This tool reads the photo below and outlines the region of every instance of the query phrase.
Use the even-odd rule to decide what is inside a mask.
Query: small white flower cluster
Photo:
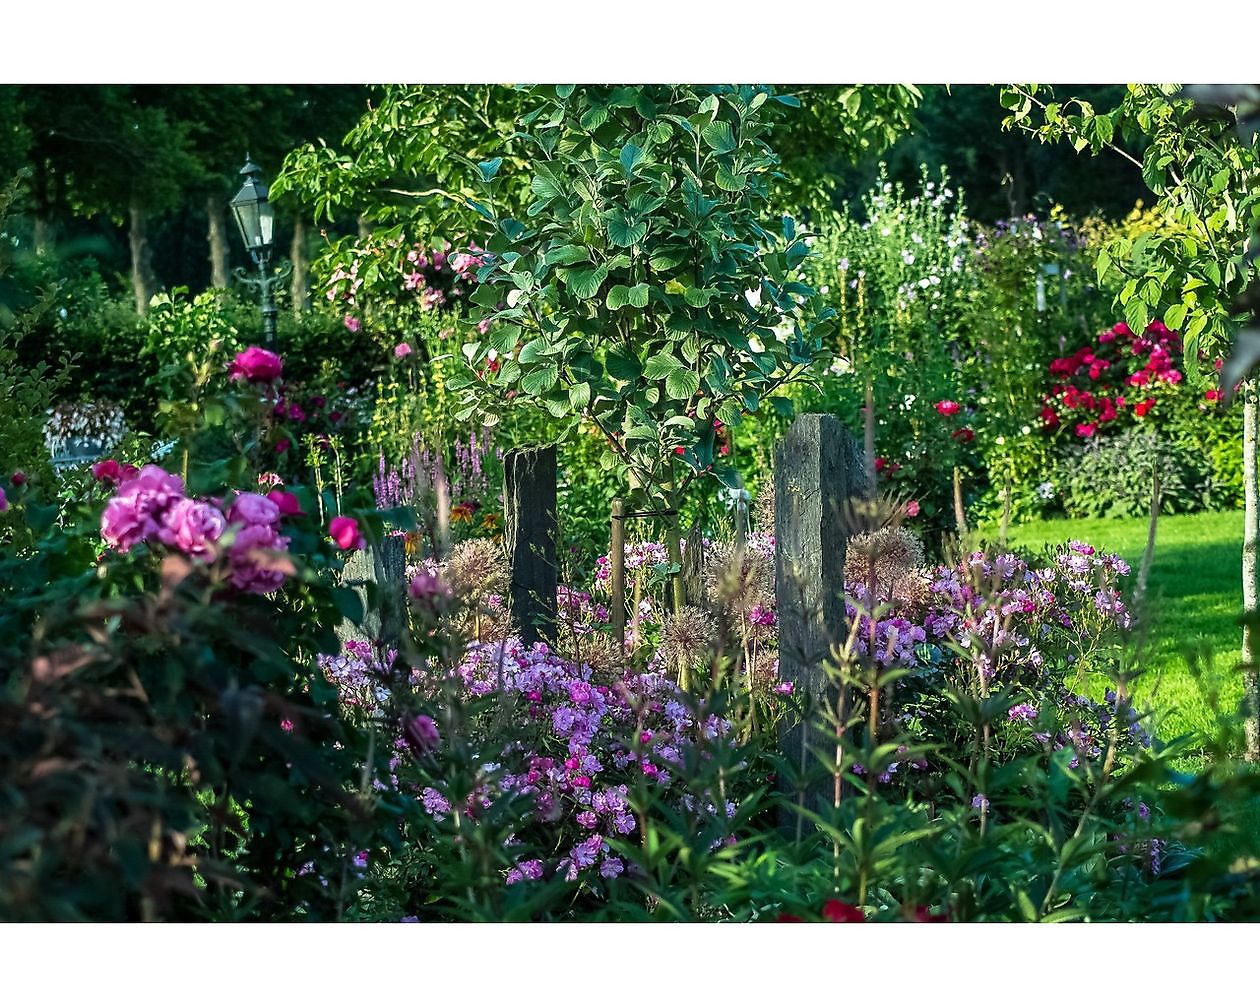
[[[107,454],[122,440],[128,429],[122,409],[115,404],[103,402],[63,403],[48,411],[48,417],[43,430],[46,447],[51,457],[71,455],[78,456],[86,451],[95,454]]]

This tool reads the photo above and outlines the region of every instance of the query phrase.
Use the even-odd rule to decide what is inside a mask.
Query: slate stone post
[[[407,626],[404,539],[400,536],[384,536],[380,543],[369,545],[366,549],[354,551],[347,559],[341,575],[341,580],[359,596],[364,616],[360,624],[343,618],[336,631],[343,646],[347,640],[365,640],[382,644],[386,649],[397,648]],[[369,583],[375,586],[375,591],[369,592]]]
[[[557,573],[557,489],[556,448],[552,446],[512,449],[504,458],[504,492],[505,540],[511,571],[510,594],[511,613],[525,644],[530,645],[542,639],[553,641],[555,636]]]
[[[785,719],[780,736],[782,752],[797,768],[800,786],[791,790],[794,801],[814,810],[823,794],[831,798],[830,782],[801,783],[811,768],[821,770],[810,750],[833,751],[835,738],[822,717],[821,706],[835,711],[838,695],[823,667],[833,641],[842,642],[846,636],[844,601],[844,568],[848,537],[844,516],[849,498],[868,494],[862,447],[832,415],[804,414],[795,421],[775,450],[776,554],[776,596],[779,630],[779,677],[793,684],[795,694],[806,702],[806,710],[814,713],[803,723]]]

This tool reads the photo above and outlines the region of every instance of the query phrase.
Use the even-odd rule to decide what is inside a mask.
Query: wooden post
[[[779,668],[782,679],[793,684],[794,692],[804,701],[808,719],[802,723],[786,719],[779,734],[784,755],[795,764],[800,785],[793,795],[798,804],[813,808],[829,793],[822,779],[809,780],[811,767],[821,767],[810,750],[834,750],[836,741],[822,714],[824,708],[835,714],[839,693],[823,667],[833,643],[845,640],[844,568],[848,536],[844,516],[850,495],[865,486],[863,450],[833,416],[807,413],[796,420],[775,450],[776,550],[776,598],[779,627]]]
[[[618,641],[623,654],[625,649],[626,615],[625,580],[625,506],[622,499],[614,499],[611,504],[610,550],[612,604],[611,609],[613,636]]]
[[[552,445],[515,449],[504,456],[504,489],[505,541],[511,570],[510,599],[512,616],[520,631],[522,641],[528,646],[542,640],[552,641],[555,637],[557,574],[557,519],[556,448]]]

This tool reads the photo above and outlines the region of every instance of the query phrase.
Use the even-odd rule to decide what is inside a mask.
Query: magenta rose
[[[209,503],[183,498],[168,508],[163,515],[158,533],[159,539],[168,546],[172,546],[191,557],[212,558],[215,551],[214,546],[227,525],[227,521],[221,511]]]
[[[8,501],[3,488],[0,488],[0,513],[2,513],[8,509]]]
[[[282,360],[277,354],[259,347],[252,346],[236,355],[229,369],[229,375],[232,380],[244,379],[251,382],[262,383],[270,383],[279,378],[282,370]]]
[[[278,524],[281,512],[276,502],[260,494],[242,491],[234,500],[227,516],[229,522],[248,526],[257,525],[272,526]]]
[[[345,550],[363,549],[365,545],[365,540],[355,519],[343,516],[339,516],[332,519],[329,528],[329,532],[332,539],[340,549]]]
[[[440,733],[433,719],[425,715],[403,717],[403,730],[404,738],[415,753],[420,754],[439,746],[441,742]]]
[[[98,481],[113,485],[117,485],[126,480],[134,478],[140,471],[132,465],[124,465],[113,459],[106,459],[92,465],[91,470],[92,476]]]
[[[279,513],[282,517],[296,516],[304,514],[296,496],[289,492],[277,489],[273,489],[266,494],[266,498],[277,506]]]
[[[230,577],[231,583],[240,590],[257,594],[268,594],[278,589],[283,583],[288,572],[293,569],[291,561],[280,555],[288,545],[289,539],[280,535],[268,525],[248,525],[237,533],[229,552],[232,567]]]

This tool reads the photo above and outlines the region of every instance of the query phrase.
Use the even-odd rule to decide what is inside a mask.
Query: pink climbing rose
[[[232,380],[244,379],[251,382],[262,383],[269,383],[281,377],[282,361],[277,354],[256,346],[252,346],[236,355],[229,369],[229,375]]]
[[[355,519],[343,516],[339,516],[332,519],[329,528],[329,532],[332,539],[340,549],[345,550],[363,549],[365,545],[365,540]]]

